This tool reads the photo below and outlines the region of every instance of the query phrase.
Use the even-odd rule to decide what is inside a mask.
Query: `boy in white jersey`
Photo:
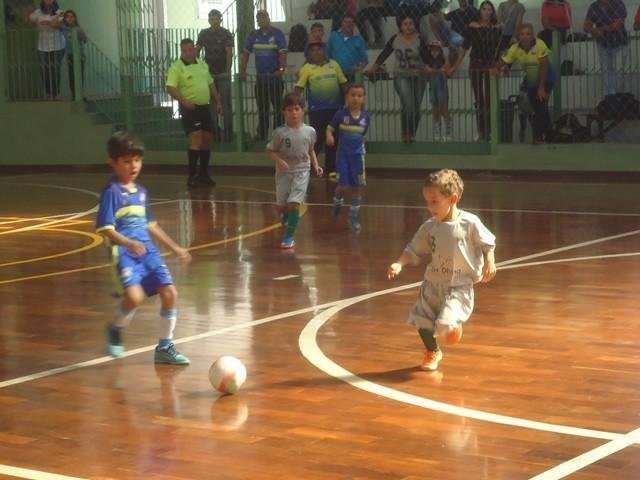
[[[397,277],[405,265],[418,265],[424,261],[427,265],[424,281],[420,289],[420,295],[409,315],[408,322],[417,328],[426,350],[421,369],[431,371],[436,370],[443,356],[439,346],[439,340],[446,344],[454,344],[460,341],[462,334],[462,323],[466,322],[472,313],[474,302],[473,283],[488,282],[495,278],[496,270],[494,255],[495,237],[482,223],[478,217],[457,207],[465,186],[456,171],[445,169],[429,175],[423,188],[423,193],[431,218],[422,225],[396,262],[389,267],[387,274],[389,279]]]
[[[282,222],[286,227],[286,233],[280,245],[281,249],[291,249],[295,246],[294,236],[300,216],[299,209],[305,198],[310,177],[310,167],[317,176],[322,176],[323,170],[319,167],[314,149],[314,145],[316,141],[316,132],[311,126],[304,124],[304,100],[297,93],[288,93],[283,100],[284,125],[276,129],[271,140],[266,147],[268,157],[275,162],[276,200],[279,212],[282,218]]]

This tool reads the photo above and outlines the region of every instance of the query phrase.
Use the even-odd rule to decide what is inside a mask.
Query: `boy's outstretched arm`
[[[103,235],[109,239],[113,243],[124,247],[131,252],[138,256],[142,256],[146,253],[146,249],[143,243],[129,238],[116,231],[115,229],[106,229],[99,232]]]
[[[184,248],[175,243],[171,237],[165,233],[163,229],[156,223],[152,223],[148,225],[148,229],[154,239],[158,241],[166,246],[180,259],[184,261],[191,261],[191,256],[186,248]]]
[[[392,279],[396,278],[400,273],[405,265],[414,263],[414,258],[405,250],[396,261],[390,265],[387,271],[387,278]]]
[[[483,252],[484,260],[483,275],[481,281],[484,283],[489,282],[496,276],[497,270],[495,263],[495,259],[494,252],[495,248],[491,248]]]

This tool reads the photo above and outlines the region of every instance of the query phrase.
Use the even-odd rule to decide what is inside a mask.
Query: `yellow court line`
[[[54,230],[59,228],[60,227],[66,227],[84,224],[92,224],[95,222],[88,220],[71,220],[71,221],[60,223],[62,224],[57,224],[51,227],[44,227],[40,230],[46,230],[50,229]]]
[[[104,241],[103,237],[95,233],[59,228],[44,228],[40,230],[42,231],[59,232],[77,234],[86,236],[92,239],[92,242],[82,247],[60,253],[45,256],[0,264],[0,267],[5,267],[29,263],[34,263],[40,261],[48,260],[62,257],[78,253],[92,249],[102,244]]]
[[[32,280],[47,278],[69,274],[90,271],[105,268],[113,266],[110,264],[105,264],[60,271],[45,274],[22,277],[0,281],[0,285],[15,283]],[[188,248],[187,251],[194,251],[212,247],[226,244],[232,242],[249,238],[280,228],[280,222],[246,234],[242,234],[234,237]],[[306,211],[306,206],[301,207],[301,217]],[[169,255],[169,252],[162,255],[165,256]]]
[[[23,223],[33,221],[47,220],[53,218],[60,218],[66,216],[72,216],[74,213],[68,213],[70,214],[56,215],[37,217],[0,217],[0,219],[7,220],[0,222],[0,225],[3,225],[15,223]]]

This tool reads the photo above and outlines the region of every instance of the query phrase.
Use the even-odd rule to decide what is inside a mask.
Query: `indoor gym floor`
[[[169,260],[179,293],[178,347],[193,360],[189,367],[154,366],[152,350],[157,339],[158,299],[148,300],[125,335],[127,357],[117,360],[104,356],[104,327],[117,305],[106,249],[94,231],[96,199],[109,174],[102,173],[0,175],[0,477],[46,479],[489,479],[640,479],[640,299],[637,292],[640,281],[640,210],[635,182],[527,181],[500,175],[467,180],[461,206],[478,214],[497,237],[498,277],[490,284],[476,286],[476,307],[459,345],[447,348],[439,371],[430,374],[417,369],[423,353],[419,336],[405,322],[425,267],[407,268],[397,281],[387,281],[385,271],[427,216],[421,197],[422,173],[412,179],[370,178],[362,211],[363,231],[358,235],[349,232],[345,215],[334,224],[324,180],[314,180],[307,210],[300,223],[294,253],[277,250],[282,232],[274,209],[273,176],[219,176],[217,188],[187,193],[182,175],[142,174],[140,181],[148,188],[160,223],[179,243],[192,248],[193,261],[187,266]],[[247,365],[248,381],[237,395],[220,397],[209,385],[207,371],[213,360],[222,355],[235,355]]]

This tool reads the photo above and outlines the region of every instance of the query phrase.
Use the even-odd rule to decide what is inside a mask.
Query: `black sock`
[[[123,328],[114,325],[110,325],[108,330],[109,342],[110,344],[115,345],[121,345],[122,343],[122,334]]]
[[[204,176],[208,176],[208,169],[210,161],[211,151],[209,150],[201,150],[197,153],[199,153],[200,165],[200,174]]]
[[[432,331],[425,329],[418,329],[418,332],[423,342],[426,349],[430,351],[435,351],[439,350],[439,348],[437,340],[434,336]]]
[[[198,160],[200,152],[197,150],[188,149],[188,172],[190,178],[195,177],[197,173],[197,168]]]

